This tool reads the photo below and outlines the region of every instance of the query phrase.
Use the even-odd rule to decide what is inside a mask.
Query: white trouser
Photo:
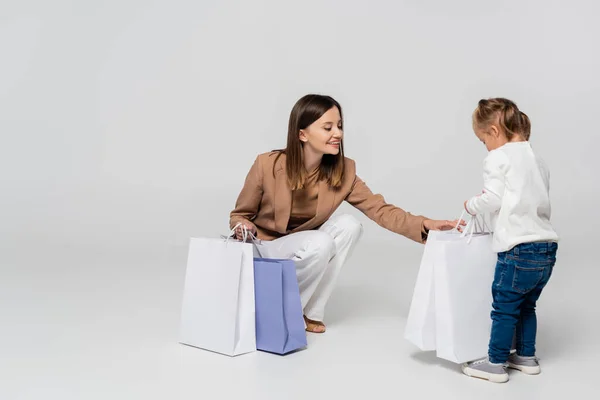
[[[357,219],[349,215],[339,215],[331,218],[317,230],[305,231],[291,234],[272,241],[264,241],[258,246],[261,257],[272,258],[291,259],[295,261],[302,306],[306,317],[312,320],[323,321],[326,304],[333,290],[341,269],[362,233],[362,225]]]

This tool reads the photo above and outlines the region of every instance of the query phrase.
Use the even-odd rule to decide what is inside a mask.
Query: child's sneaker
[[[488,359],[484,359],[465,364],[462,365],[462,370],[465,375],[487,380],[496,383],[506,383],[509,379],[508,373],[506,372],[504,364],[496,364],[490,363]]]
[[[509,356],[508,363],[508,367],[514,369],[519,370],[524,373],[530,375],[536,375],[541,373],[541,369],[539,365],[537,357],[523,357],[518,355],[515,353]]]

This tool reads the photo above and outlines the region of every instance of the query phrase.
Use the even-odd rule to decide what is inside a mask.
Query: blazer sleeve
[[[382,195],[378,194],[373,194],[364,181],[356,175],[354,181],[351,191],[346,198],[347,202],[361,211],[369,218],[384,228],[420,243],[424,243],[427,237],[423,224],[426,218],[422,216],[416,216],[398,207],[387,203]]]
[[[241,223],[255,227],[251,221],[256,217],[263,195],[263,171],[260,163],[260,159],[258,156],[248,173],[241,191],[236,202],[234,210],[230,214],[230,228],[233,228],[236,224]]]

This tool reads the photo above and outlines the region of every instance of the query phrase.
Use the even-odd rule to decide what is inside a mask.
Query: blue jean
[[[535,356],[535,348],[537,328],[536,303],[550,278],[556,261],[557,243],[551,242],[536,242],[520,244],[506,252],[498,253],[498,257],[492,289],[493,301],[491,336],[489,346],[489,358],[491,363],[505,363],[508,359],[516,330],[516,346],[517,354],[521,356]]]

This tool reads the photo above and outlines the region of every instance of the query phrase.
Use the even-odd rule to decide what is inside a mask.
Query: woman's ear
[[[306,143],[308,140],[306,133],[304,130],[300,130],[299,133],[299,137],[300,141]]]

